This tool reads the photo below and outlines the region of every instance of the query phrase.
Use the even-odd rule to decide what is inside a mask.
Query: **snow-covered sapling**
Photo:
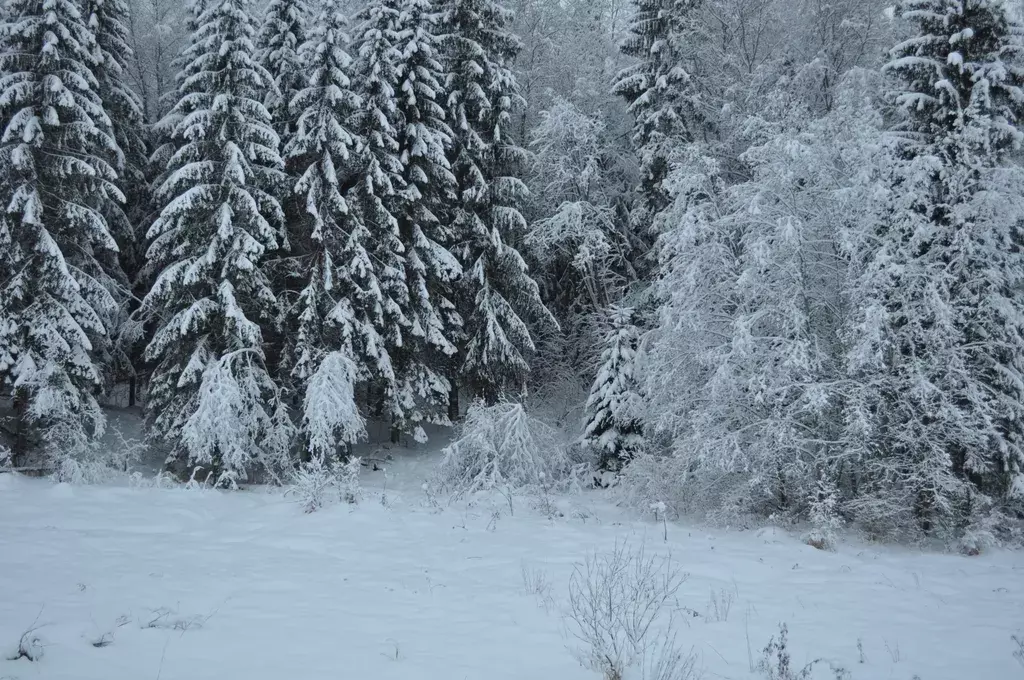
[[[337,477],[340,496],[342,501],[349,504],[353,504],[357,503],[361,495],[361,489],[359,479],[361,464],[361,458],[352,456],[346,462],[340,465]]]
[[[552,485],[548,482],[546,474],[542,472],[539,476],[540,478],[540,487],[536,498],[534,504],[535,509],[546,517],[550,519],[563,516],[563,514],[558,508],[555,498],[552,493]],[[570,471],[570,480],[572,475]]]
[[[305,513],[312,513],[323,507],[327,502],[332,489],[336,486],[338,481],[331,466],[320,457],[314,457],[309,461],[305,462],[293,473],[292,488],[302,506]]]
[[[583,445],[598,454],[600,468],[607,470],[618,470],[630,461],[643,447],[642,401],[636,384],[635,367],[640,332],[633,322],[633,309],[613,307],[610,316],[610,327],[605,340],[605,349],[601,358],[602,362],[586,403],[583,436]]]
[[[843,526],[843,520],[839,513],[838,503],[839,497],[838,489],[831,480],[823,478],[819,481],[816,493],[810,503],[810,517],[813,527],[805,539],[806,543],[820,550],[834,550],[836,543],[838,530]]]
[[[437,512],[441,511],[442,507],[438,499],[436,491],[428,482],[424,482],[421,486],[421,488],[424,493],[427,505],[433,510]]]
[[[571,467],[560,437],[551,427],[528,415],[521,404],[504,402],[489,407],[478,402],[469,409],[459,437],[444,450],[444,457],[438,469],[436,484],[458,496],[483,491],[500,490],[509,502],[513,491],[526,488],[536,489],[565,477]]]

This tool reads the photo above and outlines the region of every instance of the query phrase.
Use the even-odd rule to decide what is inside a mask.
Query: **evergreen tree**
[[[145,169],[147,161],[146,134],[141,100],[127,82],[129,63],[133,57],[128,31],[129,9],[125,0],[88,0],[88,22],[96,40],[98,65],[95,70],[100,98],[111,122],[113,135],[119,152],[115,160],[121,186],[128,195],[126,210],[130,220],[126,227],[130,232],[124,235],[125,240],[134,240],[134,222],[130,219],[136,216],[144,203]]]
[[[613,307],[610,314],[611,326],[607,334],[600,367],[586,403],[583,436],[583,445],[600,456],[600,467],[604,469],[618,469],[630,461],[643,445],[642,400],[638,392],[635,370],[636,356],[639,343],[639,332],[633,321],[633,309]]]
[[[339,0],[324,0],[306,42],[301,48],[302,62],[309,78],[292,103],[292,115],[297,119],[297,131],[284,153],[301,175],[294,189],[304,210],[302,233],[297,236],[297,246],[303,253],[303,288],[289,317],[294,339],[288,353],[298,388],[304,392],[303,435],[312,456],[330,456],[341,446],[354,442],[362,432],[351,384],[393,374],[385,343],[378,332],[383,316],[383,298],[368,248],[372,235],[345,198],[345,187],[354,181],[359,170],[355,153],[360,141],[347,124],[362,104],[350,81],[351,59],[345,50],[347,25]]]
[[[179,78],[178,101],[171,115],[176,146],[166,179],[156,192],[165,207],[149,231],[150,244],[147,256],[159,274],[143,305],[157,326],[145,356],[155,363],[148,403],[152,433],[171,448],[170,464],[213,469],[217,483],[231,485],[259,465],[269,469],[280,461],[289,427],[278,389],[266,371],[261,324],[273,322],[279,305],[262,267],[262,260],[280,244],[283,215],[271,191],[279,183],[282,164],[269,114],[260,99],[272,84],[268,73],[254,61],[253,28],[249,0],[226,0],[208,5],[198,16],[183,59],[188,62]]]
[[[405,249],[400,238],[398,221],[405,184],[399,136],[403,123],[397,107],[398,64],[401,56],[396,44],[401,37],[403,19],[400,9],[400,0],[372,0],[356,17],[359,23],[353,49],[356,53],[354,71],[357,80],[356,89],[362,99],[362,105],[353,118],[354,129],[364,142],[358,160],[359,167],[357,181],[350,194],[355,213],[368,230],[371,238],[367,246],[373,261],[382,296],[383,312],[378,329],[389,350],[405,345],[405,333],[410,324],[406,314],[409,303],[409,291],[405,276]],[[384,417],[395,424],[403,420],[393,366],[386,374],[378,375],[376,383],[382,398],[380,404]]]
[[[0,168],[0,194],[4,209],[0,216],[0,381],[13,391],[17,423],[15,465],[23,463],[36,429],[41,429],[43,440],[54,452],[74,453],[103,429],[104,419],[94,395],[102,375],[94,350],[106,337],[117,305],[104,281],[102,261],[116,258],[117,247],[102,213],[94,206],[124,199],[115,184],[116,171],[107,160],[117,151],[94,76],[96,44],[78,5],[70,0],[10,0],[0,25]]]
[[[556,324],[541,300],[538,287],[516,245],[525,230],[525,221],[519,209],[528,191],[517,175],[525,160],[525,152],[509,135],[512,110],[523,104],[509,65],[519,48],[519,41],[508,29],[512,15],[494,0],[445,0],[441,23],[448,32],[442,38],[448,97],[448,121],[454,132],[450,158],[459,198],[449,216],[457,244],[455,251],[464,268],[456,304],[464,322],[461,374],[470,387],[494,403],[504,389],[523,389],[529,369],[528,357],[535,347],[527,322],[535,320]]]
[[[636,10],[628,35],[621,48],[622,52],[638,61],[617,75],[613,91],[624,99],[634,119],[633,141],[641,160],[641,199],[634,211],[634,224],[640,229],[652,229],[657,217],[669,204],[670,196],[664,185],[673,151],[683,143],[708,141],[709,126],[708,107],[698,88],[698,74],[692,71],[700,61],[694,57],[701,44],[701,30],[697,18],[706,0],[634,0]]]
[[[258,36],[259,62],[272,77],[274,86],[268,91],[265,102],[272,118],[274,127],[281,139],[283,144],[287,144],[294,129],[293,119],[290,113],[290,103],[305,84],[305,76],[299,53],[300,48],[306,41],[306,27],[309,10],[305,0],[271,0],[265,11],[265,19]]]
[[[450,230],[440,224],[439,213],[454,200],[454,179],[445,153],[452,134],[444,120],[442,67],[437,56],[436,15],[430,0],[392,0],[373,4],[364,12],[366,20],[360,46],[359,78],[366,88],[365,99],[373,104],[362,130],[365,138],[384,141],[371,161],[379,168],[394,168],[387,181],[393,193],[384,199],[397,223],[399,242],[385,241],[385,252],[397,265],[401,252],[400,294],[393,299],[402,305],[402,331],[388,347],[397,375],[387,406],[395,432],[414,430],[417,439],[425,437],[420,421],[446,422],[450,385],[445,376],[450,358],[457,351],[449,336],[461,323],[450,299],[452,282],[462,273],[460,263],[445,247],[451,240]],[[376,133],[372,123],[386,120],[389,124]]]
[[[107,360],[112,378],[135,375],[135,348],[140,330],[129,314],[135,307],[130,291],[140,272],[144,255],[144,240],[137,231],[149,206],[146,176],[147,152],[142,101],[128,84],[128,65],[133,56],[128,33],[129,9],[125,0],[89,0],[87,10],[88,24],[95,38],[97,51],[95,73],[98,83],[98,93],[111,124],[110,132],[117,145],[116,154],[108,160],[118,172],[118,185],[127,198],[124,206],[111,200],[101,207],[110,229],[119,245],[120,258],[111,258],[106,267],[111,275],[112,292],[119,301],[119,312],[109,350],[110,356]]]
[[[867,494],[860,508],[888,518],[911,509],[924,531],[959,532],[990,501],[1024,495],[1024,364],[1024,301],[1019,294],[1024,272],[1018,229],[1024,212],[1024,173],[1008,156],[1021,146],[1020,124],[1024,95],[1022,28],[1008,18],[1006,5],[996,0],[903,0],[896,13],[912,27],[912,36],[897,46],[886,69],[896,84],[895,102],[904,115],[895,163],[885,178],[889,190],[880,204],[876,227],[865,243],[858,293],[861,311],[850,365],[859,383],[848,415],[865,467]]]
[[[272,78],[273,86],[264,93],[264,100],[283,149],[290,143],[295,133],[296,119],[291,110],[291,103],[300,90],[305,87],[307,76],[299,53],[307,38],[307,24],[310,18],[307,0],[271,0],[266,8],[257,43],[259,62]],[[300,170],[285,158],[285,174],[276,192],[285,216],[286,236],[276,257],[268,262],[267,271],[275,291],[281,299],[294,300],[304,286],[304,275],[296,266],[297,258],[306,254],[294,249],[303,239],[303,206],[299,204],[293,189]],[[277,382],[290,388],[285,377],[289,371],[288,338],[268,332],[266,338],[268,346],[268,361],[277,368]]]

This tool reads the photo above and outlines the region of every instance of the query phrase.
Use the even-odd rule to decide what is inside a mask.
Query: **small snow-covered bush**
[[[50,456],[53,473],[52,477],[55,482],[76,485],[99,484],[120,478],[130,477],[129,471],[133,463],[137,461],[145,445],[138,442],[131,444],[127,443],[123,445],[130,448],[110,447],[94,443],[78,447],[77,450],[60,452]]]
[[[677,645],[668,608],[686,577],[670,557],[648,555],[642,547],[635,549],[626,543],[618,543],[612,552],[591,554],[582,564],[577,564],[569,583],[569,605],[564,617],[569,634],[580,643],[572,650],[583,665],[603,675],[606,680],[621,680],[628,669],[637,667],[646,680],[679,680],[690,677],[694,666],[692,656],[681,652]]]
[[[344,463],[329,463],[319,456],[314,456],[311,460],[303,463],[292,475],[290,493],[295,495],[306,513],[310,513],[320,509],[336,498],[350,504],[357,503],[361,494],[359,479],[361,459],[357,457],[351,457]]]
[[[336,466],[339,492],[342,501],[351,504],[357,503],[361,495],[361,489],[359,481],[359,477],[361,465],[361,458],[357,457],[349,457],[346,462]]]
[[[444,449],[444,457],[439,467],[436,482],[438,486],[458,495],[497,489],[541,488],[546,484],[553,484],[566,478],[571,468],[563,437],[553,428],[528,415],[521,404],[504,402],[489,407],[477,402],[470,407],[458,439]]]
[[[12,466],[13,454],[10,449],[0,444],[0,470],[8,469]]]
[[[812,528],[805,538],[805,543],[821,550],[834,550],[837,539],[837,533],[843,523],[838,508],[839,494],[835,484],[824,478],[819,481],[817,491],[810,503],[810,517]]]
[[[311,461],[305,462],[292,474],[292,491],[296,496],[305,513],[311,513],[317,511],[327,503],[337,484],[337,479],[331,466],[320,457],[314,457]]]

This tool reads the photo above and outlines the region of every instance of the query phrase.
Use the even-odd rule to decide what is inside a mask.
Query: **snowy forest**
[[[0,464],[59,475],[110,455],[101,439],[114,395],[144,409],[146,439],[180,481],[201,476],[224,488],[335,469],[379,422],[391,441],[423,442],[456,425],[464,443],[488,428],[507,427],[522,447],[566,440],[566,468],[603,470],[627,504],[705,518],[770,517],[811,524],[825,535],[845,524],[889,540],[1020,542],[1024,510],[1024,26],[1010,0],[192,0],[3,0],[0,25],[0,379],[3,400]]]

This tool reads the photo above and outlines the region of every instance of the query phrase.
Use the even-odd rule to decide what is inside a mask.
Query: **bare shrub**
[[[569,586],[569,605],[565,617],[569,633],[580,643],[573,651],[583,665],[601,674],[608,680],[620,680],[628,668],[639,667],[645,678],[686,678],[692,675],[694,663],[690,655],[679,652],[675,642],[668,604],[673,601],[686,576],[669,557],[648,556],[643,548],[634,549],[625,542],[617,544],[612,552],[592,554],[575,567]]]
[[[34,662],[42,659],[44,654],[45,644],[43,639],[38,633],[38,628],[34,625],[21,634],[16,652],[7,658],[12,661],[23,659]]]
[[[145,629],[163,629],[184,632],[195,629],[201,629],[213,616],[216,612],[205,615],[194,615],[184,616],[179,614],[176,610],[166,607],[162,607],[151,611],[150,615],[143,620],[141,627]]]
[[[711,589],[709,600],[706,606],[704,618],[705,622],[712,623],[724,622],[728,621],[729,615],[736,596],[735,590],[722,588],[717,590]]]
[[[758,664],[757,669],[766,680],[811,680],[815,668],[821,666],[827,666],[836,680],[850,680],[850,673],[844,668],[821,658],[815,659],[798,670],[794,669],[788,646],[788,628],[784,622],[780,626],[778,637],[773,636],[763,650],[762,657]]]
[[[554,604],[554,598],[552,592],[552,585],[548,578],[547,574],[543,570],[529,567],[524,563],[521,568],[522,579],[524,587],[525,593],[535,596],[545,611],[550,611]]]
[[[44,641],[38,632],[40,626],[38,624],[39,619],[42,614],[42,608],[33,620],[21,635],[19,641],[16,651],[7,657],[7,660],[13,661],[23,659],[34,662],[42,659],[44,653],[45,645]]]
[[[1012,635],[1011,640],[1015,643],[1016,647],[1013,653],[1014,658],[1019,662],[1022,667],[1024,667],[1024,636]]]
[[[685,651],[677,645],[676,635],[664,635],[659,641],[644,657],[641,667],[641,675],[644,680],[694,680],[702,675],[697,666],[697,656],[691,651]]]

